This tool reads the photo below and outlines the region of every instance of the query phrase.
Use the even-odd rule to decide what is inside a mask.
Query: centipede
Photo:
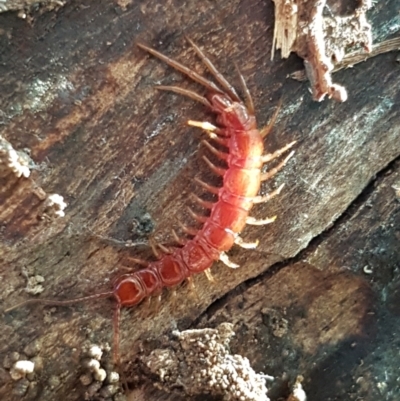
[[[184,225],[181,227],[187,236],[181,237],[173,231],[177,246],[167,248],[160,245],[156,252],[158,260],[148,262],[135,272],[123,274],[115,280],[112,290],[68,300],[40,299],[29,299],[6,310],[8,312],[29,304],[37,303],[60,306],[102,298],[115,298],[115,307],[113,321],[113,358],[115,363],[119,364],[120,308],[136,306],[146,298],[159,294],[165,288],[175,287],[197,274],[204,272],[211,278],[210,269],[216,261],[221,261],[230,268],[238,268],[238,264],[231,261],[226,253],[235,245],[248,249],[255,249],[259,242],[246,242],[240,235],[246,225],[265,225],[274,221],[275,217],[259,219],[250,216],[250,212],[254,205],[266,202],[280,193],[283,185],[266,195],[259,194],[261,183],[272,178],[287,162],[294,154],[293,150],[272,168],[264,173],[263,168],[265,164],[282,156],[292,148],[294,141],[271,153],[264,153],[264,141],[275,122],[279,106],[268,125],[261,129],[257,128],[253,101],[242,74],[237,70],[244,96],[244,101],[240,98],[235,89],[217,69],[208,57],[190,38],[186,38],[196,54],[213,77],[215,82],[206,78],[192,69],[146,45],[137,42],[139,48],[160,60],[202,86],[206,91],[205,95],[177,86],[155,86],[160,90],[174,92],[201,103],[216,117],[216,125],[208,122],[189,120],[187,125],[202,129],[207,135],[209,140],[203,141],[212,154],[218,158],[225,167],[220,167],[204,156],[204,161],[213,172],[222,177],[222,187],[215,187],[195,177],[195,181],[206,190],[217,196],[213,203],[196,196],[197,203],[209,211],[207,217],[191,211],[193,218],[203,226],[197,230]]]

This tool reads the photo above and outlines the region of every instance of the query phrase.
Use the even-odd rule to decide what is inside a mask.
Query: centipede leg
[[[193,211],[190,207],[187,207],[187,209],[192,218],[198,222],[202,224],[204,224],[208,219],[208,217],[207,216],[203,216],[199,215]]]
[[[211,208],[215,205],[214,204],[213,202],[209,202],[202,199],[193,193],[190,193],[190,197],[201,206],[207,209],[213,209]]]
[[[270,193],[264,196],[260,195],[253,198],[253,202],[254,204],[258,204],[262,203],[267,202],[279,194],[283,188],[285,184],[281,184],[277,189]]]
[[[160,250],[166,254],[170,254],[171,252],[171,250],[167,247],[159,243],[158,243],[153,239],[152,238],[149,242],[151,248],[154,254],[157,259],[161,259],[163,255],[159,250],[160,248]],[[159,248],[158,250],[157,247]]]
[[[231,261],[230,260],[228,256],[225,252],[221,252],[219,259],[221,261],[227,266],[234,269],[240,267],[239,265]]]
[[[272,223],[275,221],[277,216],[273,216],[272,218],[261,219],[257,219],[253,217],[248,216],[246,219],[246,224],[251,225],[257,225],[255,226],[266,225]]]
[[[204,122],[192,120],[188,120],[187,123],[187,125],[194,127],[199,128],[207,132],[208,133],[216,133],[214,134],[222,133],[222,132],[221,128],[219,128],[208,122]]]
[[[157,244],[160,249],[166,254],[170,254],[172,253],[171,249],[165,246],[164,245],[159,243],[160,244]]]
[[[150,239],[149,242],[149,244],[155,257],[158,259],[161,259],[162,257],[162,256],[161,252],[157,249],[157,245],[153,239]]]
[[[190,276],[186,278],[188,285],[188,286],[190,289],[190,293],[193,294],[196,299],[196,300],[200,300],[199,295],[194,284],[193,278],[194,277]]]
[[[176,231],[173,229],[171,230],[175,241],[181,246],[184,246],[187,242],[187,241],[177,235]]]
[[[182,230],[187,234],[191,236],[195,236],[198,232],[199,231],[195,229],[187,226],[178,220],[178,223]]]
[[[293,146],[297,141],[293,141],[287,145],[271,154],[267,154],[262,156],[261,159],[263,163],[265,163],[275,159],[276,158],[280,156]]]
[[[215,281],[215,280],[212,274],[211,273],[210,269],[206,269],[205,271],[204,269],[204,272],[206,276],[209,281],[214,283]]]
[[[264,138],[270,133],[272,129],[275,124],[278,114],[282,105],[282,99],[281,99],[278,104],[277,108],[272,117],[270,121],[265,127],[260,130],[260,135]]]
[[[226,161],[228,158],[228,153],[222,152],[217,149],[208,142],[206,140],[202,140],[201,143],[205,145],[214,155],[221,159]]]
[[[255,111],[254,104],[251,94],[248,88],[245,80],[239,69],[238,65],[235,62],[235,65],[241,84],[245,97],[245,103],[248,110],[251,115],[254,115]]]
[[[157,314],[159,312],[161,304],[162,304],[162,291],[158,292],[160,293],[155,294],[155,296],[151,297],[150,314],[153,315]]]
[[[274,168],[268,172],[261,174],[261,181],[265,181],[269,179],[274,176],[277,172],[279,172],[291,157],[293,156],[294,152],[293,150],[285,159]]]
[[[210,192],[216,195],[218,195],[220,188],[216,187],[213,186],[208,184],[196,177],[193,179],[198,183],[205,189]]]
[[[129,257],[123,258],[127,261],[132,262],[139,265],[143,267],[148,267],[149,263],[150,262],[141,259],[128,256]],[[126,266],[121,266],[121,270],[122,269],[129,271],[132,271],[133,269],[133,268]]]
[[[188,120],[187,125],[202,129],[202,130],[206,132],[209,137],[209,138],[222,145],[228,147],[229,145],[229,141],[228,137],[224,134],[224,130],[213,125],[208,122],[204,122],[191,120]]]
[[[258,240],[257,240],[253,242],[245,242],[240,236],[236,236],[234,243],[245,249],[254,249],[258,246],[259,242]]]
[[[205,156],[203,156],[203,161],[204,159],[206,163],[214,173],[218,175],[223,176],[227,170],[222,168],[220,168],[216,166]]]
[[[151,303],[152,297],[146,297],[144,301],[143,302],[143,311],[147,311],[142,313],[144,318],[149,318],[151,314]]]

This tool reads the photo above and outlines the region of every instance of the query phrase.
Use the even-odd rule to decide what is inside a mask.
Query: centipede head
[[[230,128],[241,130],[248,130],[256,128],[256,123],[255,118],[248,110],[244,103],[233,101],[226,95],[217,94],[213,94],[208,96],[208,98],[212,106],[213,111],[215,111],[218,115],[217,119],[218,123]]]

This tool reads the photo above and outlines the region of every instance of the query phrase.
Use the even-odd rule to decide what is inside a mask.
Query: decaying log
[[[233,0],[218,2],[138,1],[69,1],[62,7],[47,13],[32,12],[25,21],[13,13],[0,14],[0,135],[16,151],[28,154],[30,177],[0,174],[0,241],[1,311],[31,297],[69,299],[111,289],[114,279],[136,265],[131,258],[151,259],[148,243],[152,237],[165,244],[172,243],[171,228],[178,228],[177,219],[193,224],[185,209],[190,191],[208,198],[193,180],[196,176],[217,186],[219,182],[202,163],[201,132],[184,124],[189,118],[214,122],[214,118],[204,107],[180,96],[154,90],[155,83],[180,85],[203,93],[203,89],[136,47],[135,42],[145,43],[209,76],[183,37],[186,33],[203,49],[235,87],[240,85],[234,66],[237,62],[253,96],[260,128],[267,123],[282,97],[283,104],[273,133],[267,139],[268,152],[296,139],[295,155],[279,175],[263,187],[263,194],[285,183],[281,196],[254,210],[256,217],[278,216],[276,222],[266,227],[250,227],[243,234],[245,238],[261,240],[257,250],[232,249],[230,256],[242,267],[233,271],[218,263],[212,268],[215,284],[203,276],[194,277],[195,292],[183,284],[174,294],[163,293],[160,305],[142,305],[122,312],[121,368],[135,400],[189,400],[181,387],[169,394],[152,386],[161,378],[148,374],[140,360],[168,342],[173,330],[217,327],[221,323],[231,323],[236,336],[230,341],[231,352],[248,358],[254,371],[274,376],[267,395],[272,401],[288,395],[299,374],[309,399],[381,399],[398,391],[398,355],[394,354],[399,315],[399,248],[400,127],[399,66],[395,53],[381,55],[336,74],[350,94],[346,103],[314,103],[306,85],[286,78],[301,65],[297,58],[270,62],[273,31],[273,4],[263,0]],[[113,303],[107,299],[64,307],[32,306],[1,314],[1,337],[0,398],[10,400],[80,400],[92,397],[121,400],[121,393],[105,381],[97,385],[90,383],[92,373],[112,372],[111,359]],[[397,1],[375,4],[369,15],[373,34],[382,42],[396,25]],[[16,381],[9,376],[15,360],[36,361],[36,371]],[[68,207],[53,208],[45,201],[50,194],[59,194]],[[98,344],[104,354],[93,352]]]

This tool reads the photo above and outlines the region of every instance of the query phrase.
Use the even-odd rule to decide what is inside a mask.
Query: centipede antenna
[[[278,150],[271,154],[262,155],[261,158],[262,162],[265,163],[270,161],[273,160],[281,155],[291,148],[293,147],[293,145],[297,143],[297,141],[293,141],[282,148]]]
[[[252,97],[245,80],[239,69],[238,65],[235,62],[235,67],[239,76],[241,86],[245,96],[245,103],[247,108],[251,115],[254,115],[255,113],[254,103]]]
[[[42,299],[34,298],[36,299],[31,299],[24,301],[5,310],[4,313],[8,313],[12,311],[21,307],[33,304],[40,304],[58,306],[64,306],[87,301],[95,299],[106,298],[114,296],[114,292],[106,292],[104,293],[95,294],[83,297],[76,298],[68,300],[62,300]]]
[[[202,51],[190,38],[186,36],[186,38],[189,42],[199,57],[203,62],[218,82],[225,90],[234,101],[240,102],[240,99],[236,92],[234,88],[224,77],[217,69],[210,60]]]
[[[226,152],[222,152],[217,149],[208,142],[205,140],[200,141],[211,151],[214,155],[223,160],[227,160],[229,155]]]
[[[170,86],[156,85],[155,87],[156,89],[161,90],[173,92],[190,98],[201,103],[207,107],[211,109],[211,105],[206,98],[200,95],[193,91],[189,90],[176,86]]]
[[[277,107],[270,121],[265,127],[260,130],[260,135],[264,138],[270,133],[272,129],[275,124],[277,117],[282,106],[283,102],[282,98],[281,98],[278,103]]]
[[[287,162],[294,154],[294,151],[292,151],[285,159],[274,168],[271,170],[265,173],[261,174],[261,181],[265,181],[269,179],[274,176],[277,172],[279,172],[282,168]]]
[[[216,166],[205,156],[203,156],[203,159],[213,172],[218,175],[223,176],[226,172],[227,170],[223,168],[220,168]]]
[[[208,80],[189,68],[178,62],[147,46],[139,43],[137,43],[137,46],[144,50],[163,61],[170,66],[175,69],[186,75],[193,80],[199,83],[211,91],[223,94],[223,91],[219,88],[211,81]]]
[[[210,192],[216,195],[218,195],[220,188],[210,185],[196,177],[195,176],[194,180],[205,189]]]

